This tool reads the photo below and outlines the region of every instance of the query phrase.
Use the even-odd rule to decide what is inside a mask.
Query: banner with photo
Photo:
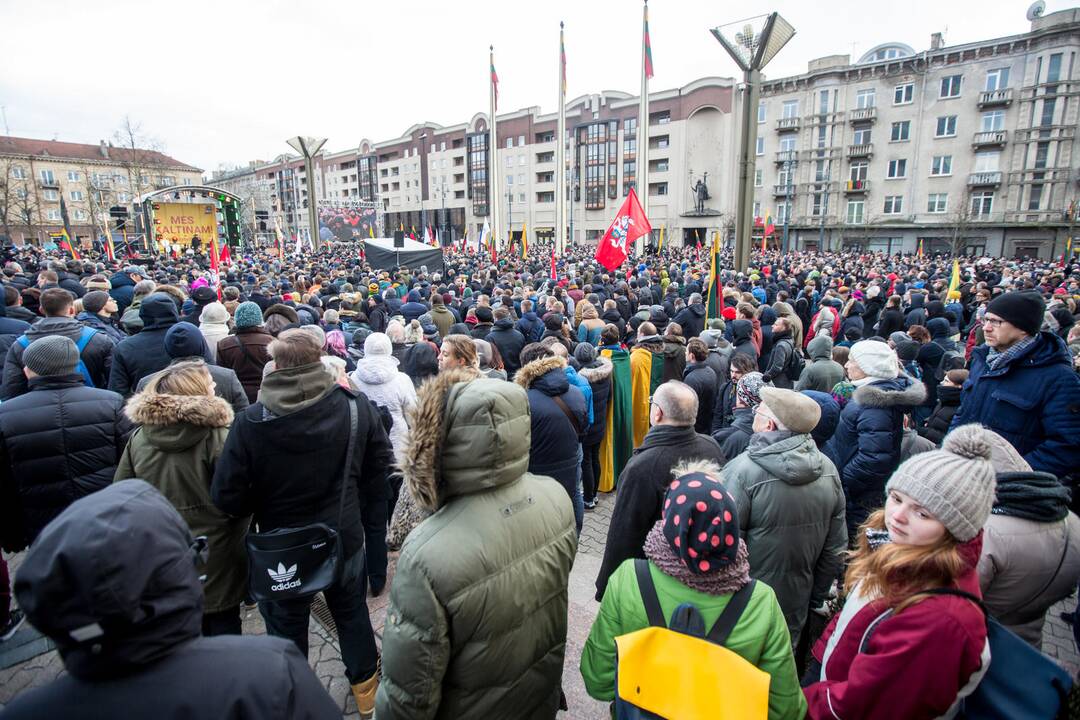
[[[319,200],[318,207],[319,233],[321,241],[360,241],[380,235],[377,223],[377,211],[375,203],[365,201],[342,199]]]

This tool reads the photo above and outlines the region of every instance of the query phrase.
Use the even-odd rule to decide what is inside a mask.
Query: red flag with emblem
[[[232,264],[230,247],[226,244],[224,244],[221,249],[219,256],[219,262],[224,265],[231,266]]]
[[[651,232],[652,228],[639,202],[635,191],[632,187],[629,193],[618,213],[600,242],[594,258],[610,271],[620,266],[628,258],[630,245],[638,238]]]

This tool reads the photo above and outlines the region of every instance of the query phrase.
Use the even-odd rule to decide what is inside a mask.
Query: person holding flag
[[[651,233],[652,227],[639,201],[634,188],[630,188],[629,194],[601,240],[596,251],[595,259],[609,271],[613,271],[625,262],[629,255],[629,246],[640,237]]]

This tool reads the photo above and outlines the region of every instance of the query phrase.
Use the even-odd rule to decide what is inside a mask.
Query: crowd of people
[[[487,257],[446,248],[442,267],[375,268],[356,247],[338,246],[297,257],[249,248],[218,274],[198,252],[121,264],[67,259],[30,247],[11,249],[1,272],[0,539],[7,553],[26,551],[13,581],[0,561],[0,639],[11,638],[25,618],[57,644],[68,672],[53,684],[18,696],[4,711],[12,717],[59,717],[92,706],[100,718],[133,713],[134,698],[155,697],[145,710],[161,716],[322,717],[341,715],[306,663],[312,594],[266,598],[251,575],[253,539],[321,523],[338,539],[335,572],[322,591],[337,628],[346,679],[364,718],[554,717],[562,706],[570,574],[582,526],[604,492],[615,496],[595,594],[600,606],[579,663],[585,688],[595,699],[663,714],[650,698],[628,696],[616,675],[648,676],[621,644],[640,630],[671,626],[719,643],[768,678],[760,717],[928,718],[948,716],[977,691],[991,664],[988,615],[1038,651],[1048,608],[1076,591],[1080,575],[1080,521],[1074,511],[1080,467],[1080,265],[1072,262],[841,252],[757,252],[742,272],[723,250],[715,277],[700,249],[666,247],[608,271],[593,260],[593,248],[572,246],[560,258],[539,242],[524,256]],[[365,601],[389,586],[389,604],[379,648]],[[241,636],[242,607],[257,605],[269,637]],[[198,693],[184,692],[177,676],[198,673]],[[297,567],[269,572],[285,588]]]

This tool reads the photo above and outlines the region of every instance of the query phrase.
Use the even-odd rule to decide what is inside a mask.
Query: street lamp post
[[[755,120],[762,69],[794,35],[795,29],[777,13],[772,13],[732,23],[712,29],[712,33],[744,73],[744,91],[741,123],[740,164],[736,218],[735,267],[741,271],[748,268],[753,217],[753,189],[754,157],[752,149],[756,142],[757,129]]]
[[[784,164],[786,184],[785,185],[785,211],[782,244],[782,252],[787,254],[789,242],[789,228],[792,203],[793,186],[791,181],[792,167],[792,162],[789,160],[785,160]]]
[[[307,186],[309,230],[312,246],[318,249],[321,245],[318,229],[318,220],[316,206],[314,175],[314,158],[319,152],[327,140],[326,138],[318,138],[298,136],[287,141],[289,145],[301,153],[305,161],[306,182]]]
[[[421,220],[424,236],[426,239],[427,229],[426,213],[427,185],[425,179],[427,175],[427,164],[428,160],[426,146],[427,133],[420,134],[421,146],[421,158],[419,163],[421,192],[420,194],[421,206]]]
[[[507,217],[508,229],[507,243],[509,243],[512,239],[512,187],[508,187],[507,191],[508,209]]]

